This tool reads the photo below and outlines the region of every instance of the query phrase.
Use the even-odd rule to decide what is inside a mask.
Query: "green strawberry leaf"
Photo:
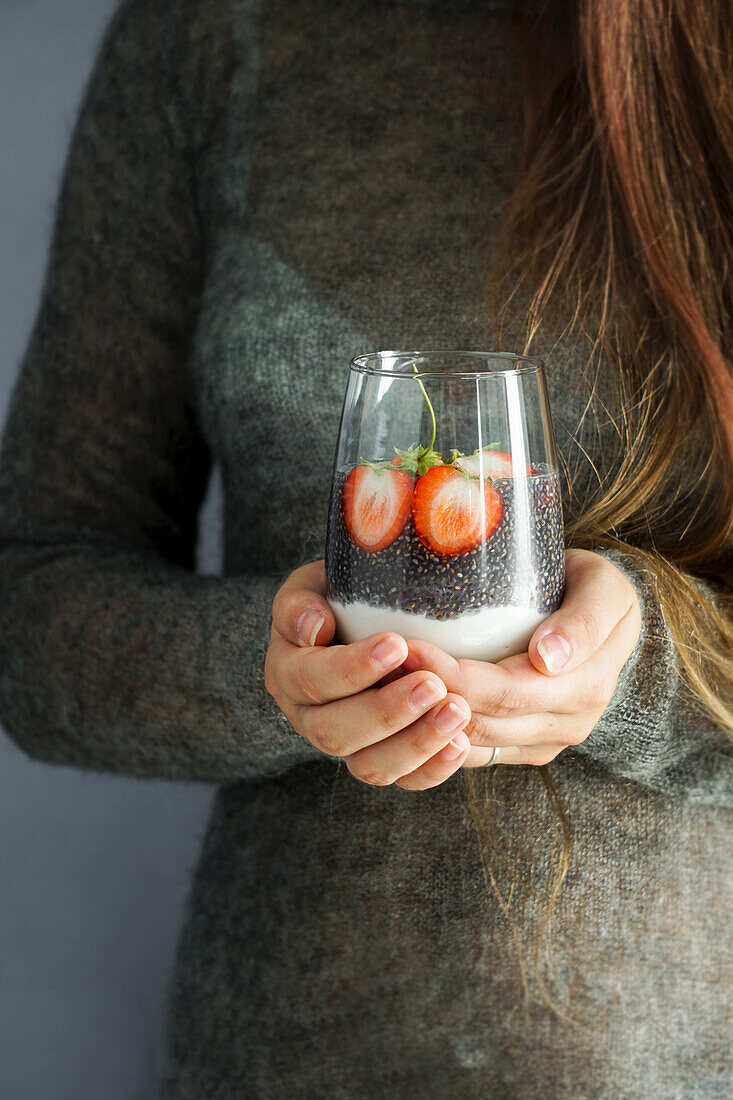
[[[468,455],[461,454],[457,449],[453,448],[450,453],[450,464],[454,466],[463,473],[465,477],[479,481],[478,475],[471,475],[456,463],[462,458],[475,458],[479,453],[478,447],[472,454]],[[496,450],[500,448],[501,442],[496,442],[484,446],[481,450]],[[484,479],[493,485],[493,480],[488,474]]]
[[[389,462],[373,462],[362,457],[359,461],[361,464],[366,466],[376,472],[381,472],[386,469],[393,468]]]
[[[451,453],[450,464],[454,464],[459,458],[472,458],[478,455],[480,450],[498,450],[501,446],[500,441],[495,443],[487,444],[482,448],[478,448],[470,454],[464,454],[456,449],[451,449]]]
[[[406,449],[393,448],[400,461],[395,464],[391,459],[375,463],[362,457],[359,462],[377,472],[388,470],[405,472],[412,476],[418,477],[425,473],[431,467],[444,464],[441,454],[430,448],[414,443]]]
[[[400,460],[398,464],[388,460],[373,462],[362,457],[359,462],[377,472],[388,470],[405,472],[414,477],[419,477],[426,473],[430,468],[440,465],[453,465],[468,479],[478,480],[478,475],[472,475],[456,464],[459,459],[464,457],[473,457],[478,454],[478,450],[469,456],[464,455],[455,448],[451,448],[449,461],[445,462],[440,452],[435,451],[432,446],[424,446],[417,443],[411,443],[407,449],[394,448],[396,454]],[[495,450],[501,447],[501,443],[493,443],[485,446],[483,450]],[[486,480],[490,481],[494,480],[488,476]]]
[[[435,466],[444,464],[441,454],[432,448],[413,443],[405,450],[394,447],[395,451],[401,463],[393,468],[402,469],[414,476],[422,476],[429,469]]]

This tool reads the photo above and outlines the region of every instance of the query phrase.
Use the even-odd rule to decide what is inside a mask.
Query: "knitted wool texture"
[[[722,1099],[733,1094],[732,749],[681,686],[677,654],[646,578],[623,553],[600,551],[631,580],[643,608],[643,629],[610,703],[590,738],[551,766],[574,830],[574,857],[556,911],[553,960],[557,997],[584,1023],[571,1028],[547,1007],[530,969],[526,1004],[511,927],[483,877],[480,847],[459,795],[460,775],[425,793],[367,786],[296,733],[263,688],[272,598],[293,567],[322,556],[332,461],[349,357],[377,347],[491,347],[492,335],[484,304],[484,270],[518,158],[522,124],[519,63],[502,4],[303,0],[126,0],[112,18],[82,100],[61,184],[43,292],[5,426],[0,467],[0,717],[12,738],[34,758],[90,769],[221,784],[187,906],[168,1002],[168,1044],[160,1088],[167,1100],[226,1098],[606,1098]],[[559,832],[535,768],[504,768],[497,775],[493,864],[522,948],[531,951],[544,910],[546,882]],[[602,417],[584,419],[578,354],[559,344],[548,357],[548,382],[559,448],[581,482],[619,459]],[[197,514],[213,463],[221,467],[225,496],[225,575],[204,577],[193,572]]]

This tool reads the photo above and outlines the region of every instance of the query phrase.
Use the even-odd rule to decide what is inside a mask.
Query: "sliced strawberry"
[[[416,483],[412,500],[412,514],[416,531],[423,544],[440,556],[449,556],[466,552],[490,537],[501,521],[503,510],[502,499],[488,480],[480,481],[467,477],[452,465],[431,467]]]
[[[483,452],[475,451],[471,456],[459,456],[454,463],[472,476],[481,476],[480,461],[483,468],[483,477],[488,476],[492,478],[510,478],[514,476],[512,454],[485,448]],[[527,463],[526,468],[527,474],[531,475],[537,472],[531,464]]]
[[[345,523],[350,536],[357,546],[368,552],[381,550],[395,540],[404,527],[409,516],[414,480],[405,472],[388,468],[376,469],[365,465],[355,467],[346,478],[342,491],[342,507]]]

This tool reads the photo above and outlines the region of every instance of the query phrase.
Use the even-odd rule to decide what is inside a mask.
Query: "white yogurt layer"
[[[456,658],[468,658],[495,662],[518,653],[525,652],[536,627],[549,616],[534,609],[511,606],[486,607],[443,620],[434,619],[423,613],[407,612],[397,608],[378,607],[359,601],[345,604],[333,599],[328,601],[336,618],[338,638],[342,643],[348,644],[380,631],[393,631],[408,639],[412,638],[431,642]]]

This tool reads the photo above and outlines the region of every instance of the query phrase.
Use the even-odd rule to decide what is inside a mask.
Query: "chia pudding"
[[[336,472],[331,495],[326,553],[327,598],[335,614],[339,640],[349,643],[384,629],[433,642],[454,656],[494,661],[525,650],[536,627],[561,604],[565,582],[563,520],[558,473],[548,464],[537,463],[526,478],[507,476],[489,477],[481,515],[493,510],[475,545],[463,550],[461,540],[442,545],[425,521],[423,479],[395,473],[400,480],[388,502],[397,519],[389,512],[369,543],[354,520],[354,492],[350,480],[364,469]],[[437,493],[429,498],[431,503],[453,487],[454,468],[446,466],[427,471],[426,479],[436,481]]]

